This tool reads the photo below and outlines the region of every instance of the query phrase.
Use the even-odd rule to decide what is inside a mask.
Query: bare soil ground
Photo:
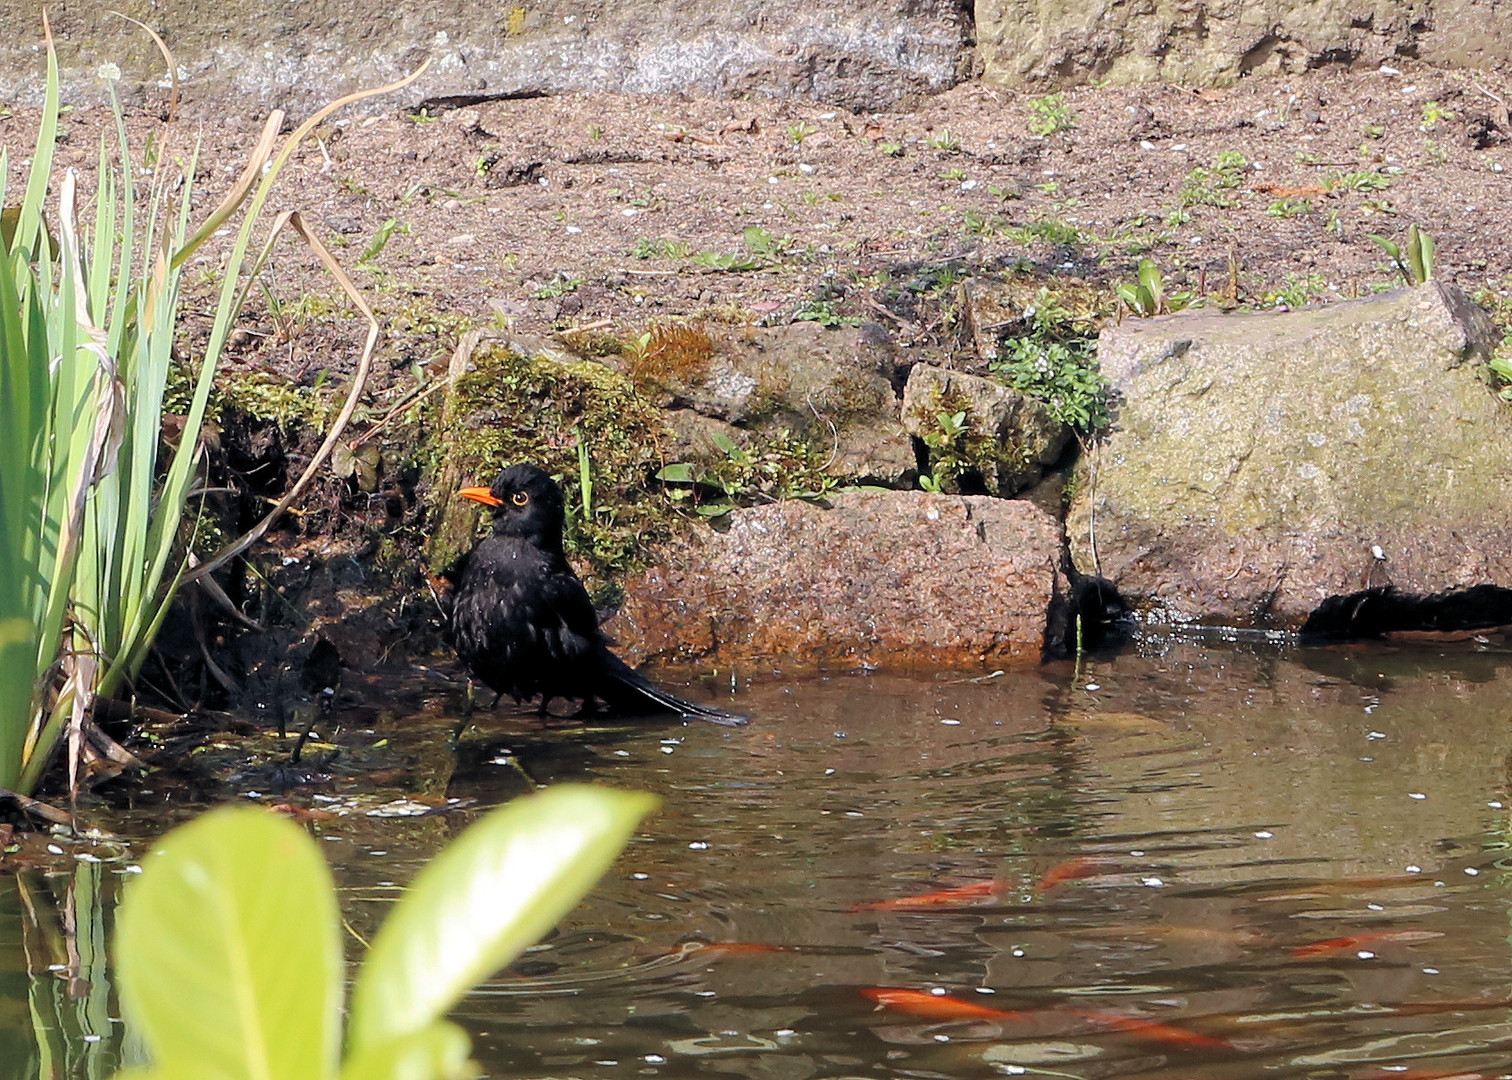
[[[1352,296],[1396,277],[1370,232],[1398,239],[1415,222],[1438,242],[1437,274],[1467,289],[1502,288],[1512,268],[1508,88],[1495,78],[1423,68],[1245,81],[1230,89],[1081,88],[1065,94],[1062,115],[1032,96],[966,84],[903,114],[863,115],[794,102],[698,100],[620,95],[568,96],[491,103],[431,116],[339,117],[294,157],[269,206],[300,210],[319,224],[395,330],[375,392],[403,383],[412,364],[432,361],[460,318],[538,333],[584,328],[622,340],[672,316],[784,321],[803,313],[879,320],[902,344],[928,345],[932,322],[901,286],[940,266],[965,274],[1012,266],[1101,284],[1131,279],[1140,256],[1157,261],[1170,289],[1187,287],[1221,302],[1262,306]],[[321,370],[343,371],[361,338],[307,252],[284,246],[268,276],[273,302],[257,298],[244,325],[242,362],[313,382]],[[208,208],[240,169],[257,124],[245,114],[167,123],[145,113],[128,118],[134,140],[181,154],[202,139],[198,202]],[[103,109],[68,113],[62,161],[92,171]],[[36,121],[20,109],[0,120],[15,191]],[[215,274],[207,264],[198,279],[208,293]],[[1035,119],[1058,130],[1031,136]]]

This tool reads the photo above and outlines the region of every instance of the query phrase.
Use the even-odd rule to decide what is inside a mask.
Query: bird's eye
[[[530,497],[528,493],[521,491],[517,491],[511,497],[511,502],[516,506],[522,507],[527,505],[530,501]]]

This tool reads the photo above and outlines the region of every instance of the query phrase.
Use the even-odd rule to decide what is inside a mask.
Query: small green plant
[[[786,131],[789,138],[797,145],[801,146],[804,141],[811,136],[817,134],[819,129],[804,122],[800,121],[787,126]]]
[[[413,123],[418,125],[434,123],[438,118],[430,113],[428,109],[422,108],[409,114],[407,118]]]
[[[816,299],[809,300],[793,314],[793,322],[816,322],[827,328],[834,328],[859,325],[863,320],[858,317],[842,315],[837,311],[837,301],[830,299]]]
[[[1026,247],[1037,241],[1042,241],[1058,247],[1074,247],[1084,243],[1090,238],[1079,227],[1063,218],[1052,215],[1041,215],[1026,225],[1002,229],[1002,234],[1006,239]]]
[[[637,240],[631,251],[631,255],[635,258],[644,260],[655,258],[676,260],[688,257],[688,248],[679,242],[666,238],[650,238],[642,237]]]
[[[999,185],[987,184],[988,193],[1003,202],[1015,200],[1022,198],[1022,194],[1016,187],[1009,185]]]
[[[1284,219],[1313,213],[1314,209],[1312,201],[1307,198],[1284,198],[1273,201],[1267,208],[1266,212],[1269,216]]]
[[[1012,387],[1045,403],[1055,418],[1084,432],[1104,426],[1108,422],[1107,403],[1108,380],[1097,369],[1095,337],[1089,328],[1074,319],[1048,289],[1040,289],[1033,306],[1025,312],[1030,332],[1007,341],[989,366]]]
[[[1140,259],[1138,266],[1138,280],[1134,283],[1121,283],[1115,287],[1116,294],[1129,311],[1141,317],[1149,317],[1182,309],[1192,305],[1193,295],[1188,291],[1166,294],[1162,276],[1154,260]]]
[[[739,505],[788,499],[819,499],[839,485],[841,479],[829,472],[830,452],[784,434],[746,449],[716,430],[709,438],[725,459],[703,468],[689,461],[666,465],[654,475],[663,484],[669,499],[691,507],[698,515],[713,518],[722,517]]]
[[[952,155],[960,152],[960,140],[949,128],[945,128],[938,135],[927,137],[923,140],[928,146],[943,154]]]
[[[777,260],[787,253],[792,246],[792,239],[786,236],[778,237],[760,226],[749,226],[743,232],[743,241],[747,250],[755,256]]]
[[[573,292],[583,284],[585,279],[581,277],[573,277],[559,272],[548,282],[530,294],[533,299],[556,299]]]
[[[1375,171],[1357,171],[1345,173],[1330,173],[1323,179],[1322,186],[1330,193],[1341,190],[1356,191],[1379,191],[1389,188],[1392,182],[1391,178]]]
[[[1430,100],[1423,105],[1420,129],[1426,132],[1434,129],[1441,120],[1454,119],[1457,114],[1448,110],[1439,102],[1435,100]]]
[[[965,180],[967,176],[965,169],[958,167],[950,167],[943,170],[940,175],[941,179],[950,182],[959,182]]]
[[[971,422],[969,406],[950,411],[959,401],[936,401],[932,424],[925,428],[921,438],[929,452],[930,472],[919,476],[920,487],[927,492],[942,492],[958,482],[964,475],[976,471],[984,441]]]
[[[710,251],[705,251],[692,255],[691,262],[710,269],[734,272],[744,272],[760,269],[766,264],[763,260],[747,255]]]
[[[382,252],[396,232],[402,235],[409,235],[411,231],[410,226],[400,224],[396,219],[391,217],[385,220],[376,231],[373,237],[356,260],[358,265],[370,263]]]
[[[594,141],[598,141],[602,140],[604,134],[604,130],[601,125],[594,124],[589,126],[588,133],[590,140]]]
[[[1225,208],[1234,206],[1237,200],[1234,191],[1242,184],[1242,174],[1248,163],[1244,155],[1236,151],[1223,151],[1216,156],[1211,166],[1194,168],[1186,177],[1178,195],[1179,203],[1183,207],[1198,205],[1211,205]]]
[[[1298,308],[1322,299],[1327,292],[1327,285],[1321,274],[1311,273],[1307,275],[1287,274],[1280,289],[1264,294],[1263,301],[1270,306],[1292,309]]]
[[[1376,124],[1366,124],[1361,130],[1363,136],[1367,139],[1378,140],[1384,137],[1386,129],[1384,125]]]
[[[1030,115],[1028,129],[1031,135],[1044,137],[1063,131],[1072,130],[1075,126],[1075,114],[1065,102],[1064,94],[1056,93],[1030,99],[1026,105]]]
[[[289,820],[249,807],[221,808],[171,832],[160,841],[119,908],[116,958],[124,1010],[152,1056],[153,1065],[134,1078],[219,1077],[229,1080],[350,1080],[405,1077],[411,1080],[458,1080],[476,1075],[468,1035],[444,1017],[468,989],[514,959],[555,925],[604,873],[655,801],[650,795],[560,784],[500,807],[479,820],[421,871],[387,916],[356,974],[346,1010],[341,920],[334,881],[316,842]]]
[[[904,153],[904,148],[900,143],[889,141],[879,141],[876,144],[878,150],[885,155],[895,157],[902,157]]]
[[[1435,245],[1430,234],[1413,225],[1408,230],[1404,246],[1376,234],[1368,234],[1368,238],[1383,250],[1409,286],[1421,285],[1433,277]]]

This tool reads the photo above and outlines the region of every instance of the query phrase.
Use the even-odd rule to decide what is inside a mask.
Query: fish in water
[[[1006,891],[1006,883],[996,880],[990,880],[947,889],[911,897],[905,897],[853,905],[849,910],[853,912],[898,910],[904,911],[940,908],[977,906],[988,900],[1001,895]]]
[[[1192,1048],[1234,1050],[1233,1044],[1224,1039],[1205,1035],[1182,1028],[1120,1013],[1100,1011],[1077,1010],[1077,1014],[1097,1024],[1131,1034],[1148,1041],[1177,1046]]]
[[[1041,878],[1036,887],[1036,892],[1043,894],[1065,882],[1095,876],[1110,863],[1110,860],[1089,856],[1080,856],[1061,863],[1052,868]]]
[[[494,533],[478,542],[452,574],[458,582],[452,610],[452,637],[459,656],[471,674],[496,692],[521,701],[539,697],[542,716],[553,698],[579,699],[588,713],[600,702],[619,713],[673,712],[683,717],[727,725],[744,724],[747,717],[687,701],[655,686],[612,653],[586,589],[566,559],[563,547],[565,504],[560,486],[543,470],[527,463],[504,468],[489,488],[471,487],[459,491],[461,496],[491,508]]]
[[[1301,960],[1330,955],[1343,951],[1365,949],[1377,945],[1391,943],[1418,943],[1444,936],[1441,932],[1407,929],[1365,932],[1334,938],[1298,947],[1292,950],[1292,956]]]
[[[910,989],[877,987],[861,989],[861,994],[879,1005],[928,1019],[940,1021],[983,1020],[1024,1020],[1031,1014],[1016,1011],[1002,1010],[924,991]]]

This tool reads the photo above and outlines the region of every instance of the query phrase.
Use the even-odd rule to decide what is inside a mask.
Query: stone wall
[[[432,68],[402,96],[411,107],[431,98],[594,91],[798,96],[858,109],[886,109],[914,95],[942,90],[954,83],[966,49],[969,23],[964,0],[530,0],[500,3],[439,0],[416,4],[382,5],[356,0],[59,0],[48,5],[67,85],[77,101],[104,93],[95,71],[105,63],[120,67],[127,96],[162,93],[163,62],[146,34],[109,11],[118,10],[157,29],[175,55],[189,108],[235,94],[254,112],[278,105],[298,112],[352,89],[393,81],[430,57]],[[11,30],[0,43],[0,103],[39,100],[43,67],[39,0],[0,0],[0,23]]]
[[[1331,65],[1376,66],[1411,58],[1439,66],[1485,69],[1512,61],[1512,3],[1507,0],[1080,0],[978,0],[975,6],[977,30],[976,70],[986,82],[1010,86],[1076,84],[1098,79],[1119,83],[1162,81],[1198,85],[1224,85],[1250,74],[1289,74]]]

